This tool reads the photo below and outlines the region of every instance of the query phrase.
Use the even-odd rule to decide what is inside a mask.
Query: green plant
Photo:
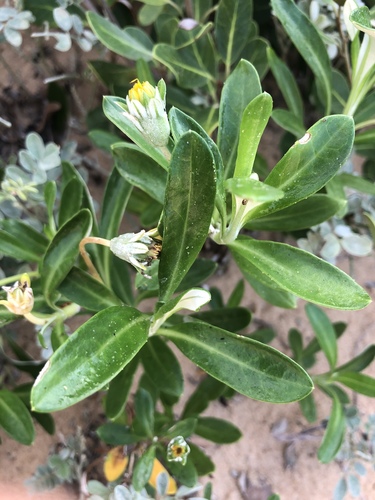
[[[371,157],[374,119],[369,113],[373,106],[372,30],[368,8],[354,9],[350,18],[366,35],[355,35],[347,62],[353,72],[351,84],[332,66],[322,39],[312,23],[291,0],[272,0],[273,11],[315,76],[315,85],[308,90],[319,118],[316,122],[305,116],[301,96],[293,74],[258,31],[250,1],[146,2],[132,19],[132,25],[124,27],[115,23],[115,9],[105,6],[112,20],[104,18],[95,3],[86,20],[99,41],[113,53],[125,58],[125,64],[97,60],[89,62],[91,69],[113,93],[104,97],[102,114],[88,132],[93,142],[112,154],[113,162],[98,216],[87,184],[72,163],[62,162],[60,179],[50,178],[48,171],[59,164],[56,146],[44,146],[35,134],[25,140],[29,151],[20,153],[22,188],[12,192],[12,201],[29,203],[37,185],[43,211],[32,215],[40,221],[37,227],[4,213],[0,226],[0,252],[10,259],[28,263],[32,280],[19,269],[1,281],[8,296],[1,299],[3,326],[22,316],[41,328],[39,342],[46,346],[45,332],[48,327],[53,354],[46,364],[34,361],[10,339],[10,347],[34,379],[30,394],[33,416],[58,411],[79,402],[99,390],[106,390],[105,413],[110,422],[97,431],[107,444],[123,446],[135,462],[130,481],[138,496],[149,480],[156,452],[165,458],[166,439],[189,437],[203,428],[201,412],[214,397],[199,388],[195,394],[196,410],[175,420],[173,407],[184,392],[180,365],[170,343],[211,376],[203,384],[213,384],[215,398],[227,391],[236,391],[255,399],[276,403],[299,401],[307,419],[313,419],[313,382],[333,399],[332,413],[318,455],[323,463],[332,460],[338,451],[345,431],[343,404],[347,402],[338,383],[373,397],[373,379],[360,373],[375,357],[372,347],[346,365],[337,367],[336,333],[325,314],[316,305],[357,311],[370,303],[369,295],[350,277],[331,264],[295,246],[256,238],[259,230],[300,231],[323,223],[336,214],[345,217],[345,185],[373,195],[373,182],[340,171],[355,147]],[[301,332],[291,331],[289,342],[295,360],[253,337],[238,333],[250,323],[251,313],[240,306],[243,294],[243,281],[238,284],[226,305],[214,289],[211,293],[201,286],[216,269],[215,263],[199,255],[207,239],[230,253],[243,275],[258,295],[277,307],[294,308],[299,297],[310,303],[305,307],[318,340],[304,347]],[[0,396],[5,411],[0,423],[12,437],[27,444],[34,440],[30,414],[14,391],[3,390]],[[291,135],[284,137],[285,154],[269,172],[258,150],[262,135],[271,117]],[[261,79],[266,73],[265,55],[288,108],[273,110],[273,97],[262,89]],[[135,420],[128,425],[125,409],[135,368],[140,362],[144,369],[143,381],[135,396]],[[170,471],[185,486],[194,487],[199,465],[188,458],[186,466],[173,464]],[[312,377],[308,374],[315,352],[321,348],[330,364],[330,372]],[[140,215],[139,231],[119,235],[120,224],[129,211]],[[72,334],[66,335],[65,320],[82,312],[93,315]],[[55,23],[67,32],[76,21],[68,11],[55,9]],[[102,490],[103,498],[127,495],[125,486]],[[7,167],[2,189],[4,201],[9,194],[7,182],[15,168]],[[144,313],[143,300],[154,297],[152,312]],[[218,436],[212,418],[205,437]],[[159,493],[165,492],[165,476],[159,473]],[[228,423],[221,423],[223,436],[231,435]],[[141,27],[153,24],[152,37]],[[198,311],[213,299],[213,309]],[[20,417],[16,422],[9,417],[15,409]],[[163,413],[155,410],[157,400],[163,405]],[[170,436],[173,425],[180,431]],[[194,22],[186,28],[188,15]],[[104,430],[111,429],[111,442]],[[82,16],[85,10],[74,4]],[[312,121],[306,132],[305,121]]]

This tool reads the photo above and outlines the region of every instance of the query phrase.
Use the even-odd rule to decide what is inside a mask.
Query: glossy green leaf
[[[216,64],[216,60],[214,48],[211,36],[207,33],[199,38],[196,38],[199,27],[189,31],[183,30],[184,35],[190,37],[179,48],[163,43],[155,44],[153,52],[153,56],[156,61],[168,67],[175,76],[180,87],[188,89],[193,89],[201,87],[208,84],[212,84],[215,80]]]
[[[317,421],[317,413],[316,406],[313,394],[311,393],[305,398],[299,401],[299,404],[302,412],[307,421],[312,423]]]
[[[375,357],[375,345],[373,344],[367,348],[361,353],[346,363],[335,368],[335,372],[359,372],[363,370],[372,363]]]
[[[225,168],[225,178],[229,178],[233,177],[236,160],[240,129],[243,113],[250,102],[262,91],[258,75],[253,65],[247,61],[241,60],[229,77],[226,81],[221,96],[219,116],[218,145]]]
[[[254,240],[247,237],[240,237],[229,246],[235,259],[245,276],[254,274],[258,279],[262,279],[263,274],[268,284],[269,280],[275,284],[274,288],[278,287],[316,304],[337,309],[360,309],[366,307],[370,301],[370,297],[356,282],[342,271],[321,259],[309,253],[294,247],[280,243]]]
[[[293,0],[271,0],[271,5],[274,13],[281,23],[291,40],[314,74],[317,80],[317,84],[326,110],[326,114],[330,114],[332,87],[332,81],[331,64],[323,41],[318,31],[310,20],[297,6]]]
[[[298,400],[309,394],[313,387],[310,377],[301,367],[285,355],[275,349],[245,337],[240,336],[201,322],[176,325],[172,328],[161,328],[158,333],[163,335],[172,340],[187,357],[201,368],[214,377],[241,393],[254,399],[271,402],[288,402]]]
[[[129,268],[130,266],[124,261],[113,256],[110,265],[110,277],[111,287],[113,291],[125,304],[130,305],[134,305],[133,288],[132,277]]]
[[[301,359],[303,351],[303,344],[302,335],[300,331],[294,328],[291,328],[288,333],[288,342],[291,349],[293,353],[293,359],[299,363]]]
[[[169,112],[169,122],[170,120],[171,131],[176,143],[183,134],[191,130],[195,132],[205,141],[213,156],[216,174],[216,197],[215,202],[222,219],[222,224],[225,225],[226,217],[226,196],[223,183],[224,168],[220,153],[216,144],[202,127],[192,118],[176,108],[172,108]]]
[[[152,397],[148,391],[142,388],[139,388],[134,398],[135,408],[135,417],[133,421],[133,428],[136,434],[141,436],[145,438],[153,438],[154,434],[154,405]]]
[[[234,173],[234,178],[248,178],[252,172],[255,158],[261,137],[271,115],[272,109],[272,98],[268,93],[264,92],[258,95],[248,104],[243,113],[239,133],[239,138],[237,155]]]
[[[107,118],[113,123],[136,144],[137,144],[144,153],[149,156],[165,169],[168,169],[169,162],[159,148],[152,146],[144,137],[134,124],[125,116],[123,112],[126,107],[126,100],[120,97],[104,96],[103,101],[103,111]]]
[[[286,64],[277,56],[271,47],[267,47],[267,56],[270,68],[279,88],[290,111],[296,116],[301,124],[303,121],[303,103],[299,88],[293,74]]]
[[[136,463],[133,471],[132,480],[132,485],[136,491],[141,491],[148,481],[151,475],[154,463],[155,455],[155,448],[152,446],[146,450]]]
[[[135,435],[130,428],[122,424],[112,422],[101,425],[96,431],[98,435],[103,442],[114,446],[123,445],[127,445],[132,444],[138,442],[140,438]]]
[[[242,435],[241,431],[235,426],[229,422],[224,420],[211,417],[198,417],[197,424],[194,433],[208,440],[212,441],[216,443],[225,444],[232,443],[240,439]]]
[[[186,402],[181,418],[185,418],[191,416],[197,416],[207,408],[210,402],[219,398],[224,392],[227,386],[215,378],[207,375],[201,382]]]
[[[205,259],[197,258],[187,273],[182,280],[176,291],[179,292],[187,290],[198,286],[205,282],[215,271],[217,268],[217,264],[209,259]]]
[[[48,181],[44,187],[44,197],[46,205],[47,215],[48,219],[48,223],[47,227],[45,227],[44,231],[49,237],[53,237],[56,229],[55,224],[54,214],[54,210],[56,198],[57,191],[56,182],[52,181]]]
[[[190,417],[191,418],[181,419],[171,427],[167,431],[162,434],[162,437],[166,439],[172,439],[179,436],[183,436],[186,439],[191,436],[194,432],[196,426],[197,420],[196,418]]]
[[[305,132],[305,128],[302,121],[297,117],[291,111],[283,109],[275,108],[272,113],[272,118],[275,122],[278,125],[286,131],[292,133],[295,137],[299,138],[303,136]]]
[[[286,232],[309,228],[325,221],[332,217],[347,204],[346,202],[324,194],[315,194],[304,200],[266,216],[251,220],[246,224],[246,228],[253,230],[286,231]]]
[[[321,189],[335,174],[344,163],[351,152],[354,135],[354,124],[352,118],[344,115],[336,115],[321,119],[306,132],[305,136],[294,144],[277,164],[266,179],[265,183],[284,191],[284,197],[278,200],[260,205],[250,212],[252,218],[261,217],[285,208],[307,198]]]
[[[338,180],[342,182],[343,185],[361,192],[375,196],[375,183],[368,180],[360,176],[347,173],[342,173],[337,176]]]
[[[68,338],[63,321],[59,321],[61,322],[55,322],[52,329],[51,336],[51,344],[53,351],[56,351]]]
[[[119,137],[112,133],[104,130],[96,129],[89,131],[88,135],[90,139],[96,147],[110,153],[112,152],[112,145],[119,141]]]
[[[229,192],[237,196],[239,196],[252,202],[261,203],[277,200],[283,197],[284,195],[283,191],[268,185],[258,180],[247,177],[238,177],[225,180],[225,185]]]
[[[155,22],[158,17],[162,12],[164,7],[164,1],[163,4],[159,5],[145,5],[139,10],[138,17],[139,22],[141,26],[148,26]]]
[[[113,168],[106,184],[102,205],[99,228],[99,236],[106,239],[111,239],[118,236],[121,223],[133,188],[120,174],[116,168]],[[113,265],[115,257],[108,247],[99,246],[98,253],[100,256],[100,268],[104,281],[112,286],[111,275]],[[126,282],[130,280],[127,274],[127,267],[123,266],[122,279]]]
[[[38,262],[42,259],[48,245],[48,239],[43,235],[30,226],[16,219],[5,219],[0,221],[0,253],[9,256],[18,260],[22,260],[34,262]]]
[[[41,275],[43,292],[47,302],[51,305],[52,294],[64,279],[72,268],[79,252],[79,244],[82,239],[89,234],[91,227],[92,221],[90,212],[86,209],[83,209],[64,224],[55,235],[48,248],[44,257]]]
[[[113,306],[98,313],[75,331],[69,338],[52,356],[36,381],[32,390],[31,399],[32,409],[41,412],[56,411],[72,405],[94,393],[109,383],[138,352],[147,340],[149,324],[149,319],[138,311],[129,307]]]
[[[181,396],[183,389],[183,378],[180,365],[173,352],[163,340],[155,336],[150,338],[148,342],[143,349],[141,355],[144,369],[153,381],[160,391],[176,396]]]
[[[342,384],[356,392],[365,395],[369,397],[375,397],[375,379],[367,375],[361,373],[345,371],[345,372],[334,373],[333,380]]]
[[[76,178],[72,178],[65,186],[61,196],[60,207],[58,218],[58,226],[60,227],[64,224],[78,212],[81,206],[83,193],[83,188],[81,182]]]
[[[175,479],[180,483],[189,488],[193,488],[197,483],[198,479],[198,475],[192,460],[188,455],[187,463],[183,466],[181,462],[168,462],[168,470]]]
[[[131,362],[126,365],[114,379],[110,382],[108,392],[105,401],[105,413],[108,419],[116,419],[124,410],[130,391],[133,380],[134,374],[138,365],[138,359],[134,358]]]
[[[69,301],[74,302],[82,307],[91,311],[99,311],[108,307],[117,305],[121,305],[121,300],[108,288],[101,282],[94,278],[86,272],[76,267],[73,267],[63,281],[58,287],[58,291],[64,295]]]
[[[98,60],[94,60],[86,61],[89,67],[100,81],[106,86],[111,89],[115,86],[118,87],[122,87],[125,89],[130,89],[130,83],[136,76],[135,70],[122,64],[118,64],[102,60]],[[89,133],[89,137],[95,142],[96,137],[99,139],[99,143],[103,144],[102,139],[98,137],[98,133],[102,132],[108,135],[107,131],[93,129]],[[104,142],[108,144],[107,139]]]
[[[320,345],[329,363],[331,370],[335,368],[337,360],[337,348],[336,335],[333,326],[325,312],[313,304],[307,304],[305,307],[305,311]]]
[[[194,444],[190,442],[189,444],[190,450],[189,458],[193,463],[196,469],[199,476],[205,476],[211,473],[215,470],[215,466],[211,459],[207,456],[201,448]]]
[[[113,150],[113,154],[115,158],[116,167],[121,176],[129,183],[139,188],[148,194],[152,198],[162,204],[164,203],[165,189],[167,178],[167,173],[159,167],[159,165],[151,158],[129,144],[125,143],[119,143]]]
[[[0,390],[0,427],[4,429],[11,438],[25,445],[30,445],[34,442],[35,434],[34,427],[30,413],[24,404],[18,396],[10,391],[3,389],[5,390]]]
[[[217,309],[209,311],[202,311],[192,314],[193,317],[205,322],[232,332],[237,332],[247,327],[251,320],[251,313],[248,309],[241,307],[237,307],[231,308],[225,307],[222,309]]]
[[[68,162],[62,162],[63,173],[63,177],[62,190],[72,178],[75,178],[81,183],[83,191],[82,198],[82,208],[86,208],[90,211],[92,218],[92,233],[97,236],[98,232],[96,217],[96,211],[93,200],[87,185],[85,181],[74,165]]]
[[[326,430],[324,434],[322,442],[318,450],[318,458],[320,462],[325,463],[332,461],[340,449],[345,432],[346,424],[343,408],[336,395],[334,393],[333,398],[333,402],[330,416]]]
[[[241,0],[220,0],[216,14],[215,23],[215,34],[218,51],[224,62],[228,73],[230,67],[239,57],[247,42],[250,31],[250,23],[252,19],[252,0],[243,1]]]
[[[232,308],[239,307],[244,295],[245,289],[245,283],[243,279],[242,279],[240,280],[239,280],[228,299],[227,306],[228,308]]]
[[[87,12],[87,19],[90,26],[94,33],[100,41],[104,45],[113,52],[131,60],[137,60],[141,58],[147,61],[151,61],[153,45],[152,41],[144,31],[134,27],[128,27],[123,30],[108,20],[92,11]]]
[[[160,258],[159,273],[160,297],[163,301],[168,300],[192,265],[201,249],[207,237],[213,211],[216,191],[215,182],[215,172],[212,154],[204,140],[196,133],[192,131],[183,135],[176,145],[172,155],[166,192],[163,222],[163,251]]]
[[[250,272],[242,266],[241,271],[244,277],[258,295],[271,304],[275,306],[290,309],[297,308],[297,297],[293,294],[282,289],[272,280],[266,277],[260,270],[256,269],[254,274],[254,268],[252,268]],[[257,277],[254,277],[256,273]]]
[[[269,64],[267,58],[267,49],[269,45],[269,41],[263,37],[255,36],[253,38],[249,38],[246,45],[240,54],[240,58],[247,60],[255,67],[261,81],[267,74],[269,68]]]

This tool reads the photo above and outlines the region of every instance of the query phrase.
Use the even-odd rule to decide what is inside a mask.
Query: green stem
[[[358,130],[362,128],[368,127],[374,125],[375,125],[375,117],[374,119],[366,120],[368,121],[361,122],[355,125],[355,130]]]

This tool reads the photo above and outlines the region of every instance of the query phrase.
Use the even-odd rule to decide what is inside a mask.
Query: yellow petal
[[[169,479],[168,485],[167,492],[168,495],[172,495],[176,493],[177,491],[177,485],[175,480],[171,477],[170,476],[167,471],[157,458],[155,458],[153,467],[151,475],[149,480],[149,484],[156,489],[156,485],[157,477],[158,477],[160,473],[164,472],[168,475]]]
[[[124,458],[123,451],[123,447],[119,446],[109,451],[104,463],[104,472],[106,479],[110,482],[117,480],[125,471],[129,460],[126,456]]]

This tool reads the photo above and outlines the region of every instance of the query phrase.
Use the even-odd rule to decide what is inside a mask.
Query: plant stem
[[[103,282],[95,267],[90,257],[85,248],[85,245],[92,243],[102,245],[108,247],[110,246],[110,240],[98,237],[89,237],[82,238],[79,245],[79,250],[81,254],[83,259],[87,266],[90,274],[97,280]]]
[[[15,275],[9,276],[0,280],[0,286],[6,285],[9,283],[15,283],[15,282],[20,280],[24,273],[20,273]],[[39,272],[37,271],[32,271],[27,273],[29,276],[30,277],[37,277],[39,276]]]

